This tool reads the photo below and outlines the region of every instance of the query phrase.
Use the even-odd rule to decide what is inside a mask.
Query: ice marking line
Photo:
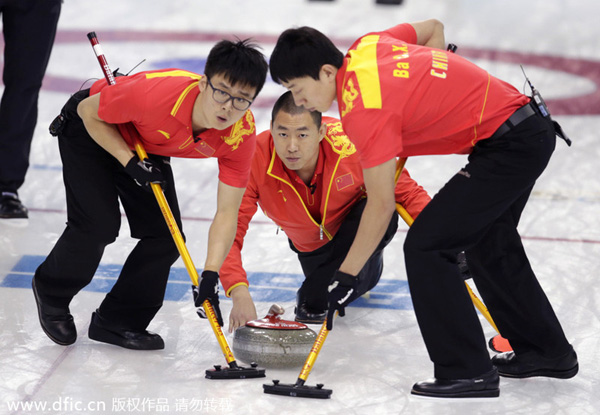
[[[259,289],[264,289],[271,290],[275,287],[271,286],[261,285],[252,284],[252,288]],[[283,287],[277,286],[277,289],[280,290],[291,291],[296,292],[298,288],[299,287]]]
[[[554,237],[532,236],[521,235],[522,240],[533,240],[551,242],[579,243],[588,244],[600,244],[600,240],[590,239],[583,239],[560,237]],[[29,208],[29,211],[47,213],[61,213],[66,214],[66,210],[54,209],[49,209]],[[213,218],[205,218],[199,217],[183,216],[182,220],[188,221],[207,222],[212,222]],[[262,220],[252,220],[251,224],[275,226],[274,222]],[[396,233],[406,233],[408,229],[398,229]],[[123,218],[126,215],[122,214]]]
[[[24,399],[20,402],[26,403],[32,401],[38,392],[44,385],[52,376],[60,365],[71,351],[74,347],[74,344],[66,347],[55,360],[47,371],[40,378],[35,385],[31,394],[26,395]],[[19,410],[12,412],[11,415],[15,415],[21,413],[23,409],[19,409]],[[25,408],[22,405],[21,408]],[[87,333],[87,327],[86,330]]]
[[[293,302],[296,296],[295,294],[304,279],[304,275],[275,272],[250,272],[246,273],[250,284],[250,291],[255,301],[274,302]],[[377,286],[372,290],[367,298],[362,297],[354,301],[350,306],[356,307],[379,308],[401,310],[413,309],[409,294],[407,281],[396,278],[382,278]],[[31,289],[31,279],[36,269],[45,257],[40,255],[23,255],[8,273],[0,277],[0,287]],[[189,301],[191,297],[191,283],[184,267],[172,267],[170,272],[165,295],[165,301]],[[111,289],[122,269],[122,264],[112,264],[100,263],[93,280],[83,289],[88,292],[107,293]],[[229,301],[226,297],[222,296],[222,300]]]
[[[577,243],[596,244],[600,244],[600,240],[584,239],[576,239],[556,237],[550,237],[530,236],[522,236],[522,239],[531,240],[543,241],[552,242],[560,242]]]
[[[553,115],[569,115],[600,114],[600,61],[539,54],[528,52],[515,52],[492,49],[473,48],[466,46],[461,46],[459,54],[468,58],[476,58],[494,61],[535,66],[586,78],[595,84],[596,88],[593,92],[583,95],[565,98],[546,99]],[[251,38],[260,43],[274,45],[279,35],[270,35],[258,33],[236,34],[189,31],[180,32],[160,31],[107,30],[102,32],[103,41],[116,42],[130,41],[145,42],[216,42],[226,37],[234,35],[242,39]],[[45,77],[42,89],[70,93],[78,89],[83,80],[52,75],[47,73]],[[74,29],[70,30],[57,30],[55,44],[88,42],[85,31]],[[258,97],[253,106],[257,108],[271,108],[276,98]],[[355,38],[331,37],[332,41],[344,50],[354,42]]]
[[[62,171],[62,165],[50,165],[38,164],[34,164],[29,167],[31,168],[39,170],[51,170]]]
[[[117,277],[116,275],[112,276],[108,275],[109,276],[101,275],[102,271],[98,271],[101,272],[93,276],[94,279],[116,281]],[[11,271],[10,272],[11,275],[16,275],[33,276],[35,272],[13,271],[15,270]],[[182,284],[187,285],[192,282],[190,281],[181,281],[171,279],[168,283],[178,284]],[[262,287],[260,288],[264,288],[266,287]]]

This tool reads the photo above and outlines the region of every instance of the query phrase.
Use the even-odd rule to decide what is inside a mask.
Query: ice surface
[[[20,195],[31,211],[28,227],[14,227],[0,221],[0,414],[51,413],[70,414],[113,413],[326,414],[593,414],[600,413],[600,312],[596,273],[600,268],[600,181],[596,168],[599,157],[600,103],[598,98],[600,73],[600,7],[596,1],[536,0],[406,0],[403,6],[377,6],[374,0],[338,0],[331,2],[310,2],[306,0],[201,1],[179,0],[104,0],[100,2],[65,1],[58,34],[40,98],[39,118],[32,149],[30,170]],[[117,274],[132,244],[125,220],[117,243],[108,247],[94,282],[74,299],[71,307],[80,336],[74,346],[62,347],[51,342],[40,329],[29,283],[35,266],[46,256],[65,226],[65,200],[58,147],[46,128],[66,100],[87,79],[102,76],[85,34],[96,31],[111,66],[127,72],[145,58],[138,70],[185,65],[201,68],[209,48],[222,37],[255,37],[269,56],[279,32],[291,26],[311,25],[331,36],[343,49],[365,32],[434,16],[444,22],[447,39],[490,71],[522,89],[523,80],[519,63],[507,58],[518,53],[526,60],[527,73],[542,93],[562,109],[557,118],[574,141],[572,149],[559,141],[551,163],[539,181],[519,226],[531,262],[580,358],[580,374],[568,381],[548,379],[501,380],[501,396],[496,399],[456,401],[415,398],[409,394],[412,383],[432,376],[432,368],[418,330],[406,286],[402,252],[405,226],[386,250],[383,280],[368,299],[362,299],[337,321],[322,350],[306,384],[323,383],[334,392],[330,400],[314,400],[262,394],[262,384],[278,378],[284,383],[294,383],[299,373],[294,369],[268,370],[265,379],[217,381],[204,379],[204,370],[225,362],[209,325],[195,315],[188,279],[181,260],[175,264],[165,304],[149,328],[165,338],[165,351],[136,352],[90,341],[87,337],[88,320]],[[272,302],[279,302],[292,313],[296,287],[301,279],[300,268],[282,233],[259,212],[248,234],[244,257],[259,315],[265,315]],[[213,161],[175,160],[174,165],[188,247],[197,267],[203,266],[208,230],[216,196],[216,165]],[[433,195],[465,161],[463,156],[417,157],[406,163],[413,176]],[[285,90],[270,81],[253,107],[260,132],[268,127],[271,103]],[[496,333],[482,317],[482,326],[490,337]],[[232,302],[223,299],[223,311],[227,316]]]

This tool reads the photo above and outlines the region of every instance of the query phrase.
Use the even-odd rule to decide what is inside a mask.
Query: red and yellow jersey
[[[251,220],[259,205],[265,214],[280,227],[298,250],[304,252],[313,251],[324,245],[332,239],[356,202],[366,196],[360,161],[355,147],[343,132],[340,121],[329,117],[324,117],[323,121],[327,123],[327,132],[321,143],[314,192],[319,204],[317,221],[305,201],[311,200],[309,194],[301,194],[295,181],[298,174],[287,169],[276,153],[270,131],[265,131],[258,136],[256,151],[253,158],[249,182],[242,201],[238,216],[238,226],[235,241],[220,270],[220,279],[228,296],[235,286],[242,284],[248,285],[247,277],[242,265],[241,254],[244,238]],[[409,177],[408,171],[404,170],[396,187],[396,201],[402,204],[413,217],[417,216],[430,200],[425,190]]]
[[[417,39],[415,29],[409,24],[402,24],[382,32],[370,33],[358,39],[349,50],[337,75],[337,99],[344,129],[361,154],[361,159],[364,168],[374,167],[397,156],[404,157],[419,155],[470,153],[476,142],[491,136],[496,130],[514,111],[528,102],[529,98],[519,92],[511,85],[492,76],[486,71],[458,55],[442,50],[416,45]]]
[[[117,125],[120,133],[133,150],[135,136],[141,141],[148,153],[165,156],[189,158],[200,158],[217,157],[219,166],[219,179],[226,184],[236,187],[245,187],[247,183],[252,155],[254,151],[256,139],[254,117],[249,109],[237,123],[224,130],[209,129],[194,137],[192,126],[192,112],[194,103],[200,92],[198,86],[201,75],[179,69],[165,69],[161,70],[141,72],[130,76],[117,77],[115,85],[107,86],[106,80],[100,80],[94,83],[90,91],[91,95],[101,92],[98,116],[106,122]]]

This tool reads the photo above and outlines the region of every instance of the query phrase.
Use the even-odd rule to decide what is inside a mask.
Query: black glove
[[[469,267],[468,266],[466,256],[464,251],[460,252],[457,256],[457,264],[460,272],[463,277],[464,280],[468,280],[468,279],[472,278]]]
[[[199,282],[199,286],[192,285],[194,302],[197,309],[198,315],[202,318],[208,318],[202,306],[205,300],[209,301],[213,308],[217,317],[218,324],[223,327],[223,320],[220,308],[219,307],[219,299],[218,295],[219,287],[219,276],[217,272],[211,271],[203,271]]]
[[[329,293],[327,298],[328,300],[327,330],[332,330],[333,326],[333,321],[336,309],[341,317],[345,316],[345,308],[353,298],[350,297],[357,292],[358,278],[349,274],[337,270],[335,273],[331,283],[328,288]]]
[[[126,164],[125,171],[133,178],[138,185],[143,187],[143,189],[152,192],[150,183],[155,183],[159,184],[164,188],[166,181],[157,163],[147,158],[141,161],[136,155]]]

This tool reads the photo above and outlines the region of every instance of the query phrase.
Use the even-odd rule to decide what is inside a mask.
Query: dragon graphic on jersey
[[[344,108],[342,111],[341,116],[343,117],[351,111],[354,107],[353,101],[357,98],[359,94],[355,87],[354,88],[354,83],[352,79],[349,79],[346,84],[346,86],[342,94],[342,99],[344,104]]]
[[[349,139],[342,129],[342,123],[338,121],[334,123],[328,123],[328,131],[326,137],[332,144],[332,149],[343,157],[347,157],[355,153],[356,149],[353,143]]]
[[[237,122],[233,127],[229,136],[223,136],[222,138],[226,143],[232,147],[232,151],[236,150],[243,141],[244,136],[251,134],[255,131],[255,127],[254,118],[251,111],[247,111],[244,117]]]

